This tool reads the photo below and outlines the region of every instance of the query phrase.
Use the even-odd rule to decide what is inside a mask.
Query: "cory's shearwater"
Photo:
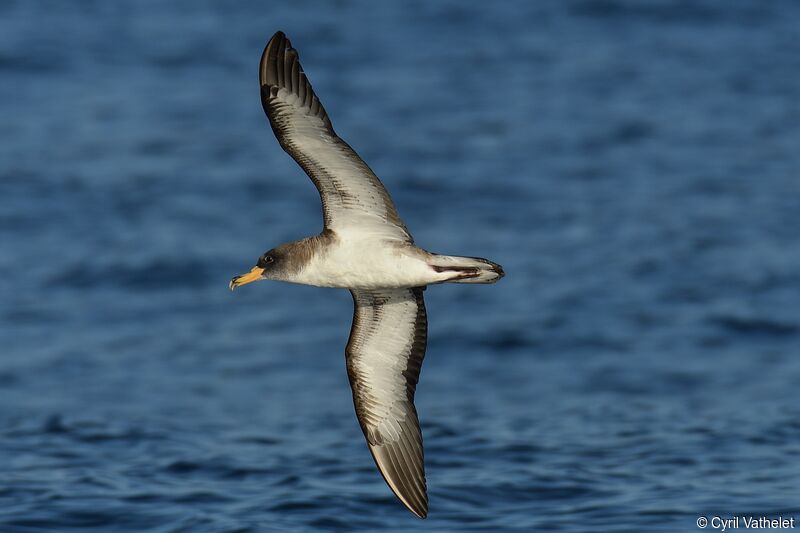
[[[355,151],[335,133],[330,120],[299,63],[299,55],[282,32],[278,32],[269,40],[260,61],[260,81],[262,105],[281,147],[304,169],[320,193],[325,227],[321,234],[277,246],[263,254],[249,273],[231,279],[230,289],[258,280],[275,280],[318,286],[350,289],[355,305],[353,323],[346,349],[346,364],[357,416],[377,467],[396,496],[415,514],[424,519],[428,511],[421,431],[413,400],[427,341],[427,319],[422,292],[427,285],[447,282],[466,283],[494,283],[505,274],[499,265],[483,258],[436,255],[416,246],[382,183]]]

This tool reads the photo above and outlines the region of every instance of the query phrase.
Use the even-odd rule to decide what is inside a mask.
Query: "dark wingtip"
[[[410,509],[418,518],[422,519],[426,519],[428,514],[428,505],[429,505],[428,501],[427,492],[424,492],[424,499],[417,505],[415,509]]]
[[[291,48],[291,44],[283,31],[277,31],[268,42],[264,50],[260,61],[259,76],[261,86],[269,85],[273,85],[278,82],[277,75],[277,57],[280,49]]]
[[[409,511],[418,518],[422,519],[426,519],[428,514],[428,506],[427,493],[423,494],[422,499],[413,499],[401,498],[395,493],[406,508]]]
[[[292,104],[295,108],[305,108],[304,114],[315,116],[322,120],[331,135],[335,135],[329,119],[321,103],[316,95],[299,62],[299,54],[292,46],[291,42],[282,31],[278,31],[272,37],[267,44],[261,57],[259,71],[262,105],[269,118],[271,111],[271,102],[279,91],[283,89],[296,97]],[[273,130],[280,141],[284,133],[276,129],[273,123]]]
[[[369,448],[381,475],[394,494],[407,509],[420,519],[426,518],[428,513],[428,507],[427,484],[425,479],[423,454],[420,441],[418,450],[411,450],[407,448],[411,443],[406,434],[406,442],[389,443],[385,445],[374,445],[370,443]],[[418,454],[415,461],[412,454]]]
[[[407,507],[414,515],[421,519],[426,519],[428,514],[428,509],[426,505],[425,507],[421,507],[414,509],[416,508]]]

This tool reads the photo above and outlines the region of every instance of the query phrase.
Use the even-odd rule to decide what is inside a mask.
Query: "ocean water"
[[[800,5],[792,1],[355,2],[53,1],[0,1],[0,532],[519,531],[697,531],[698,516],[800,516],[800,39]],[[273,245],[320,231],[320,202],[310,181],[276,143],[258,102],[257,65],[265,41],[279,28],[288,33],[337,130],[382,177],[419,245],[436,252],[490,257],[504,266],[508,276],[495,286],[438,285],[426,291],[431,336],[417,396],[425,444],[431,515],[419,522],[396,501],[374,468],[353,412],[343,357],[352,311],[348,292],[262,282],[231,294],[226,283]]]

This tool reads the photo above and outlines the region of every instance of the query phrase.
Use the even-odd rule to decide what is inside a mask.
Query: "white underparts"
[[[354,235],[338,235],[316,253],[301,270],[285,281],[316,286],[356,289],[411,288],[446,282],[491,283],[502,277],[502,270],[498,265],[482,259],[431,254],[413,245],[394,240],[364,238]]]

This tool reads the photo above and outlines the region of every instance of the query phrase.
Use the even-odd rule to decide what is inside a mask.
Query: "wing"
[[[322,203],[325,227],[340,232],[350,229],[375,232],[384,236],[410,242],[412,239],[386,190],[375,174],[350,146],[336,135],[327,114],[302,69],[297,52],[282,32],[277,32],[269,41],[261,58],[260,77],[262,104],[275,134],[281,146],[307,173],[319,191]]]
[[[355,305],[353,325],[346,350],[347,368],[358,419],[373,457],[386,482],[395,494],[413,513],[422,518],[426,517],[428,508],[421,433],[413,400],[427,341],[427,319],[421,287],[416,289],[351,290]]]

